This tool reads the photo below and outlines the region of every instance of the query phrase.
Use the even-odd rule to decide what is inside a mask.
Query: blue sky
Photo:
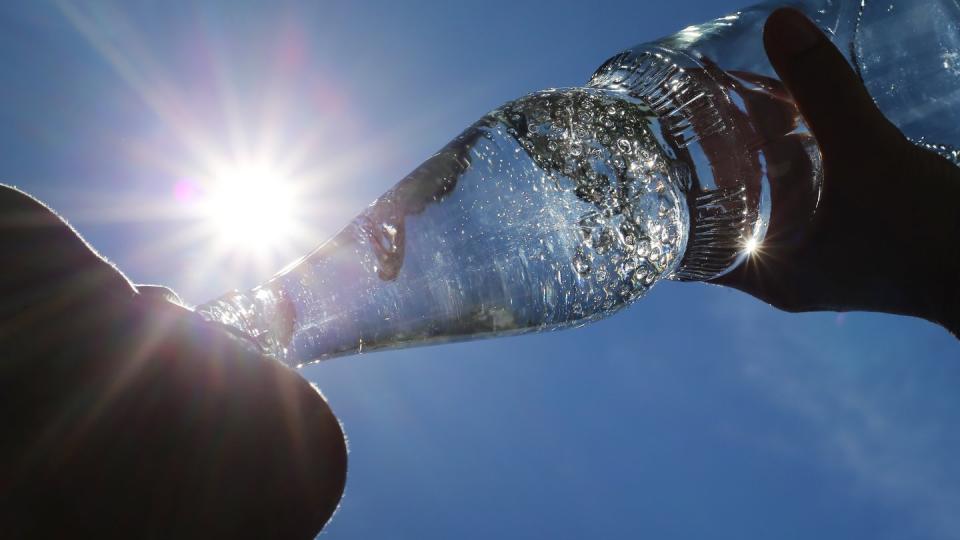
[[[608,320],[574,331],[341,358],[302,370],[327,395],[351,439],[351,470],[344,503],[323,537],[340,539],[605,538],[960,538],[960,431],[960,345],[944,331],[923,321],[873,314],[783,314],[736,291],[698,284],[665,283],[632,308]],[[196,304],[235,287],[249,287],[322,240],[469,123],[498,104],[536,89],[581,84],[606,57],[632,45],[736,9],[739,2],[695,0],[578,3],[558,1],[492,2],[205,2],[95,2],[81,8],[42,2],[6,2],[0,5],[0,57],[5,70],[0,90],[0,180],[20,186],[56,207],[88,240],[137,282],[165,283]],[[304,233],[264,261],[231,253],[198,230],[200,217],[183,208],[177,191],[206,163],[240,162],[251,155],[293,163],[299,178],[309,179],[300,198]]]

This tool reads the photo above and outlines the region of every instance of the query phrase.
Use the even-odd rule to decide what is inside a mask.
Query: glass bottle
[[[235,291],[196,309],[204,318],[230,326],[251,338],[264,352],[292,366],[351,353],[578,326],[611,314],[639,299],[660,279],[709,280],[739,265],[763,239],[770,212],[770,182],[801,182],[808,188],[812,213],[822,177],[819,149],[763,52],[762,31],[767,15],[784,4],[800,9],[826,32],[859,73],[883,112],[915,142],[955,159],[960,110],[956,103],[960,80],[960,8],[954,0],[809,0],[762,4],[617,54],[603,64],[584,87],[540,91],[507,103],[484,116],[388,191],[331,239],[259,287],[247,292]]]

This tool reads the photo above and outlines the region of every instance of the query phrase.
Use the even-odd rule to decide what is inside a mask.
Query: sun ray
[[[234,50],[221,40],[216,22],[198,17],[197,31],[181,43],[202,66],[200,82],[179,80],[157,52],[143,40],[137,21],[116,7],[57,1],[62,14],[154,116],[155,136],[125,140],[119,148],[147,176],[153,201],[133,200],[122,189],[114,193],[84,193],[72,218],[82,224],[169,223],[168,232],[128,256],[140,265],[169,265],[170,257],[190,257],[190,269],[181,273],[188,287],[223,281],[224,289],[246,285],[230,281],[254,272],[264,280],[324,239],[310,227],[345,221],[361,208],[351,208],[326,190],[340,178],[354,177],[370,166],[370,154],[393,147],[391,129],[351,151],[330,155],[322,153],[327,141],[343,134],[325,128],[324,121],[334,117],[342,130],[357,122],[340,93],[305,68],[310,66],[308,35],[301,30],[299,21],[280,18],[270,23],[277,29],[273,54],[252,80],[247,64],[259,66],[258,60],[234,57]],[[250,78],[256,85],[243,86]]]
[[[66,18],[115,71],[137,94],[144,103],[166,124],[183,137],[183,142],[195,156],[202,156],[212,143],[203,137],[203,132],[192,125],[192,117],[175,87],[165,79],[163,70],[146,47],[133,37],[138,33],[121,14],[102,5],[95,8],[82,9],[75,3],[59,1],[57,5]]]

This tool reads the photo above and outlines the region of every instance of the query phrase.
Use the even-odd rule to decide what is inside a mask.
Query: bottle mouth
[[[708,67],[686,54],[657,47],[643,46],[619,54],[605,62],[593,75],[587,86],[623,92],[645,103],[659,119],[664,142],[678,158],[689,163],[692,177],[686,196],[689,209],[690,229],[686,251],[671,279],[686,281],[705,281],[725,274],[745,259],[752,247],[763,238],[769,213],[769,197],[764,175],[756,173],[760,167],[751,167],[751,138],[742,133],[748,119],[730,98],[730,92],[716,78],[717,67]]]

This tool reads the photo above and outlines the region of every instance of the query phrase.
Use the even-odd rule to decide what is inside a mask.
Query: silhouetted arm
[[[960,169],[942,157],[913,145],[883,116],[847,62],[816,26],[797,11],[782,8],[769,16],[763,38],[769,58],[821,147],[824,172],[823,190],[817,212],[809,222],[777,222],[778,216],[805,216],[809,213],[791,211],[799,205],[808,205],[792,186],[772,184],[772,220],[762,249],[744,265],[715,282],[737,288],[786,311],[849,310],[876,311],[920,317],[942,325],[958,336],[960,331]]]

